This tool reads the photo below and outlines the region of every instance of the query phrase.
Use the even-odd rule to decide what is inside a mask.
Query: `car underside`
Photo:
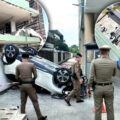
[[[10,44],[9,45],[5,45],[3,48],[3,50],[1,58],[2,63],[4,71],[4,73],[7,78],[8,79],[4,81],[8,82],[6,81],[18,82],[15,78],[15,74],[16,66],[22,62],[22,61],[21,57],[23,52],[27,52],[30,56],[30,58],[29,62],[33,63],[36,67],[38,76],[36,80],[35,81],[35,86],[36,90],[40,92],[41,90],[45,90],[49,92],[52,95],[65,95],[69,93],[72,89],[73,87],[71,79],[71,72],[69,68],[63,67],[48,60],[43,58],[43,57],[38,56],[38,51],[31,47],[30,47],[23,49],[20,48],[14,45]],[[84,81],[81,88],[81,95],[84,96],[86,95],[87,80],[86,76],[82,76]]]
[[[21,63],[21,56],[23,52],[28,52],[30,56],[30,58],[29,62],[35,64],[37,71],[38,76],[35,82],[38,90],[38,85],[40,90],[41,87],[48,91],[52,94],[63,94],[64,90],[68,88],[69,85],[71,85],[70,74],[70,70],[66,68],[56,64],[37,55],[37,51],[33,48],[31,47],[24,49],[24,50],[17,47],[11,44],[12,45],[5,45],[3,48],[3,50],[2,57],[1,57],[4,68],[4,71],[8,79],[10,79],[12,81],[16,81],[15,78],[15,70],[17,65]]]

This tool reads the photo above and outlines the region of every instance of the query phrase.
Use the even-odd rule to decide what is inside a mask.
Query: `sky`
[[[50,29],[57,29],[64,35],[64,39],[69,46],[73,45],[74,44],[78,45],[78,7],[71,4],[73,4],[73,3],[77,4],[78,2],[78,0],[38,0],[42,3],[41,4],[45,10],[47,14],[50,21]]]
[[[49,27],[49,22],[46,11],[45,11],[43,7],[42,10],[43,16],[45,28],[46,36],[47,38]]]

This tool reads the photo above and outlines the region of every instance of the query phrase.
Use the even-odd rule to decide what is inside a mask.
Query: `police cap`
[[[104,45],[100,47],[100,50],[110,50],[111,49],[110,46],[106,45]]]
[[[76,56],[77,57],[82,57],[82,54],[81,53],[77,53]]]

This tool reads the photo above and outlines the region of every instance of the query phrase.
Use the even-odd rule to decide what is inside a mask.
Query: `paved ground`
[[[93,109],[94,105],[93,101],[93,97],[89,98],[86,98],[84,103],[76,103],[75,99],[73,98],[71,101],[72,106],[71,107],[67,106],[67,104],[63,101],[65,100],[58,99],[54,99],[48,94],[40,94],[39,92],[38,97],[39,103],[41,110],[41,111],[43,114],[48,116],[48,120],[94,120],[94,114]],[[20,106],[20,94],[19,89],[15,90],[10,89],[10,90],[7,91],[1,94],[0,95],[0,106],[12,106],[10,105],[16,106]],[[115,102],[114,100],[115,108],[115,120],[119,120],[120,116],[119,112],[120,110],[120,80],[118,79],[116,80],[115,89]],[[32,104],[29,98],[27,104],[26,108],[27,108],[26,112],[29,119],[30,120],[37,120],[37,118]],[[65,64],[66,64],[69,66],[73,63],[74,59],[70,59],[72,60],[68,60]],[[102,120],[107,120],[106,118],[106,114],[102,114],[103,118]]]
[[[85,99],[85,102],[83,103],[76,103],[74,98],[73,100],[72,98],[71,102],[72,106],[70,107],[68,107],[64,101],[65,100],[55,99],[51,98],[51,96],[47,94],[38,94],[38,97],[41,110],[43,114],[44,115],[48,115],[48,120],[93,120],[94,118],[94,114],[92,110],[94,105],[93,104],[93,100],[92,96],[89,100],[89,98]],[[9,90],[2,94],[0,94],[0,106],[14,105],[15,107],[16,105],[19,106],[20,104],[20,94],[19,89],[15,90],[9,89],[11,90]],[[120,105],[119,107],[120,101],[120,90],[118,86],[116,86],[115,89],[115,102],[114,100],[115,108],[115,120],[119,120],[120,116],[119,112],[120,110]],[[30,120],[37,120],[35,112],[30,100],[28,98],[27,107],[27,114]],[[103,114],[103,120],[106,120],[106,114]]]

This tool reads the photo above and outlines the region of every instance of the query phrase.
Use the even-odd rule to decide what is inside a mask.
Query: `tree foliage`
[[[57,50],[69,51],[68,45],[62,41],[58,39],[55,39],[54,41],[54,45]]]
[[[69,47],[69,51],[73,53],[78,53],[79,51],[79,47],[76,45],[71,45],[73,46]]]

